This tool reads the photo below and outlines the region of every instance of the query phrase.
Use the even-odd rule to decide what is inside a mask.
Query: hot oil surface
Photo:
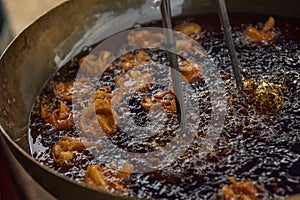
[[[199,131],[189,149],[175,161],[163,169],[152,172],[132,174],[128,188],[129,196],[144,198],[192,199],[214,199],[222,186],[228,183],[228,177],[233,176],[238,180],[244,179],[254,181],[266,189],[272,200],[277,197],[300,193],[300,160],[299,118],[300,106],[299,98],[300,92],[300,44],[299,23],[296,19],[292,19],[275,17],[277,30],[279,34],[277,42],[262,46],[251,46],[244,44],[242,38],[243,31],[247,25],[265,21],[268,16],[232,16],[231,19],[232,30],[244,77],[261,78],[287,87],[283,90],[285,106],[277,112],[264,114],[257,112],[252,105],[246,104],[247,100],[235,88],[232,76],[231,66],[223,36],[219,28],[219,22],[217,16],[199,16],[186,19],[179,19],[174,22],[179,24],[183,20],[193,21],[201,25],[203,30],[201,34],[194,37],[213,58],[218,67],[221,74],[228,78],[224,78],[224,85],[227,91],[228,111],[222,133],[212,151],[203,158],[199,147],[206,142],[202,140],[203,129]],[[97,158],[87,151],[77,157],[74,165],[61,167],[54,162],[50,154],[52,146],[64,135],[75,136],[80,135],[80,131],[74,127],[71,131],[57,131],[47,124],[35,113],[39,113],[41,103],[57,102],[52,91],[55,83],[74,79],[78,69],[78,59],[83,55],[79,55],[61,70],[46,87],[38,99],[32,113],[30,124],[31,147],[33,151],[33,157],[39,161],[78,181],[82,181],[87,165],[91,163],[95,164],[107,159],[100,154]],[[198,94],[191,101],[199,101],[199,110],[203,113],[202,123],[208,123],[211,114],[208,93],[204,83],[199,82],[185,89]],[[139,106],[141,101],[141,95],[133,94],[127,97],[122,105],[130,107],[130,113],[132,121],[142,126],[147,122],[147,118]],[[113,151],[127,147],[126,142],[132,142],[130,136],[117,132],[111,139],[116,146],[104,148],[103,151]],[[101,78],[100,85],[115,87],[112,75],[108,73]],[[166,65],[165,52],[151,52],[159,54],[156,58],[152,57],[154,63]],[[162,141],[157,141],[158,146],[172,139],[172,133]],[[153,86],[150,94],[167,89]],[[163,74],[167,72],[162,69],[161,82],[169,82]],[[170,122],[169,127],[176,126],[176,120]],[[141,149],[133,149],[137,151],[143,151],[147,147],[143,145]],[[88,53],[90,49],[86,49],[83,54]]]

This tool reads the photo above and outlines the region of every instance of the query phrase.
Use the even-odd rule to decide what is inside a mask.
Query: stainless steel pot
[[[35,99],[51,76],[73,56],[79,52],[82,48],[122,30],[132,27],[137,23],[149,22],[160,18],[159,10],[152,9],[152,0],[118,0],[114,1],[104,0],[70,0],[52,10],[35,22],[16,38],[2,56],[0,63],[0,93],[2,97],[0,101],[0,109],[1,137],[6,142],[16,158],[30,175],[42,186],[59,199],[108,199],[125,198],[116,195],[87,188],[60,175],[35,161],[30,154],[27,132],[28,132],[28,119]],[[296,17],[300,18],[300,8],[298,0],[281,1],[277,0],[227,0],[229,12],[248,13],[256,13]],[[211,0],[172,0],[172,8],[174,15],[190,15],[206,13],[216,13],[215,2]]]

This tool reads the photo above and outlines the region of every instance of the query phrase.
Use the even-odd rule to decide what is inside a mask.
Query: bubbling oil
[[[250,24],[256,24],[265,20],[268,16],[247,16],[231,15],[232,31],[241,65],[242,72],[245,78],[261,79],[286,86],[282,89],[283,99],[283,107],[275,112],[260,113],[256,110],[254,105],[247,103],[247,96],[242,95],[235,87],[230,61],[217,16],[210,16],[206,15],[174,20],[176,24],[185,21],[192,21],[202,25],[203,32],[198,35],[192,35],[204,48],[214,60],[223,79],[226,90],[227,114],[223,130],[217,142],[211,149],[210,153],[204,152],[200,145],[206,144],[205,137],[205,127],[211,119],[211,100],[209,96],[209,90],[203,81],[194,82],[191,87],[184,87],[185,91],[192,95],[189,101],[195,101],[199,107],[199,113],[198,130],[186,151],[170,164],[161,169],[145,173],[135,173],[131,175],[128,187],[128,196],[142,198],[187,199],[216,199],[219,191],[224,185],[229,183],[228,178],[233,175],[238,180],[244,179],[256,182],[264,188],[270,199],[300,193],[300,161],[300,131],[300,103],[299,99],[300,91],[300,49],[299,20],[279,17],[275,17],[276,21],[276,30],[279,34],[276,42],[265,45],[253,45],[245,44],[243,40],[243,30]],[[33,155],[32,156],[40,162],[77,181],[82,182],[87,166],[109,160],[105,151],[110,152],[123,148],[138,152],[151,151],[151,142],[147,141],[141,145],[129,146],[139,142],[138,138],[123,132],[132,132],[129,125],[126,131],[118,131],[110,139],[116,146],[104,147],[100,151],[96,148],[91,148],[77,155],[72,165],[62,166],[57,165],[51,156],[51,148],[62,136],[81,136],[80,130],[74,128],[67,131],[58,131],[43,121],[39,114],[41,104],[54,103],[58,104],[58,100],[53,93],[53,88],[56,83],[74,80],[79,67],[79,59],[90,52],[92,48],[86,48],[83,52],[72,60],[54,76],[37,99],[30,118],[29,133]],[[130,122],[143,126],[147,121],[147,116],[141,108],[142,96],[138,93],[127,95],[115,111],[121,113],[122,107],[129,107]],[[161,78],[161,83],[166,83],[170,82],[166,75],[166,52],[156,50],[147,52],[155,66],[161,67],[157,76]],[[162,146],[171,141],[178,126],[175,116],[165,124],[167,131],[160,135],[158,129],[153,152],[157,146]],[[115,74],[110,74],[111,69],[99,79],[91,80],[102,86],[115,87],[114,78]],[[168,84],[154,84],[150,90],[149,95],[167,89]],[[150,25],[160,25],[160,21]],[[120,120],[127,121],[126,117]],[[193,113],[188,117],[193,118]]]

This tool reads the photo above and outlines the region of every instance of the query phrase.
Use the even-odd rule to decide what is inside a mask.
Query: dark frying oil
[[[229,105],[224,127],[221,135],[213,151],[204,158],[196,156],[200,153],[197,147],[205,141],[195,139],[192,147],[180,158],[165,169],[147,173],[139,173],[131,175],[131,183],[128,187],[129,196],[144,198],[190,199],[215,199],[216,195],[223,186],[229,183],[228,178],[233,175],[238,180],[248,180],[255,181],[265,189],[271,200],[281,196],[288,196],[300,192],[300,102],[299,98],[300,92],[300,26],[299,19],[293,19],[274,16],[276,23],[276,30],[279,34],[276,42],[265,45],[246,45],[242,38],[243,30],[250,24],[264,23],[269,16],[247,15],[231,15],[231,23],[237,51],[241,64],[242,71],[245,77],[262,78],[275,83],[284,85],[284,107],[276,113],[263,114],[257,113],[253,107],[249,106],[234,88],[233,81],[224,80],[226,88]],[[34,158],[71,178],[82,182],[85,171],[88,164],[100,162],[88,151],[77,155],[73,165],[61,167],[54,162],[50,154],[51,148],[63,135],[77,136],[81,133],[76,129],[68,131],[57,131],[50,126],[44,123],[39,114],[41,104],[60,101],[54,95],[52,91],[55,83],[71,80],[75,77],[78,69],[78,58],[91,50],[86,48],[81,55],[75,58],[53,77],[37,100],[30,119],[30,143]],[[203,30],[201,34],[194,37],[213,58],[221,74],[225,75],[233,80],[230,61],[217,16],[197,16],[184,19],[173,20],[175,25],[184,21],[192,21],[201,25]],[[193,100],[199,101],[199,109],[208,115],[203,117],[203,121],[208,120],[211,113],[209,109],[210,105],[205,84],[200,82],[192,86],[193,93],[199,93]],[[123,103],[130,107],[135,123],[143,125],[147,118],[140,107],[141,97],[138,93],[129,97],[129,103]],[[122,142],[129,142],[118,131],[112,139],[117,146],[122,147]],[[101,84],[116,87],[109,73],[103,77]],[[164,63],[166,54],[162,52],[151,52],[160,54],[153,63]],[[154,85],[150,93],[166,89],[157,87]],[[203,131],[199,130],[199,139]],[[169,127],[175,126],[171,121]],[[159,25],[159,22],[151,25]],[[172,140],[172,136],[166,139]]]

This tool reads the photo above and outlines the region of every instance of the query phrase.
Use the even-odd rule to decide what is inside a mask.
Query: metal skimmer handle
[[[218,9],[218,13],[224,32],[227,46],[229,50],[229,53],[233,68],[234,75],[236,82],[237,87],[240,89],[242,89],[243,85],[242,80],[242,75],[241,75],[239,66],[240,64],[238,59],[232,36],[231,29],[231,28],[228,15],[225,1],[223,0],[217,0]]]
[[[168,50],[167,54],[169,63],[170,63],[171,69],[171,77],[175,96],[177,113],[178,119],[180,123],[180,125],[181,131],[185,132],[187,126],[186,122],[186,118],[184,106],[184,101],[181,82],[180,72],[178,64],[177,55],[173,52],[176,52],[176,43],[172,30],[171,15],[171,11],[170,0],[162,0],[160,8],[162,17],[163,27],[167,29],[164,33],[166,39]]]

